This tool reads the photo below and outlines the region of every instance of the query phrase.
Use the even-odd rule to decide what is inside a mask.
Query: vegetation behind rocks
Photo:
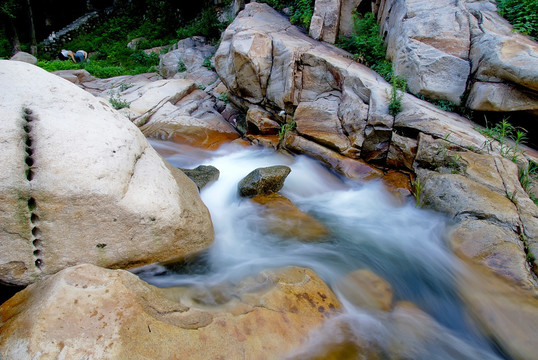
[[[499,14],[509,21],[513,26],[515,30],[529,36],[535,40],[538,40],[538,0],[497,0],[497,5]]]

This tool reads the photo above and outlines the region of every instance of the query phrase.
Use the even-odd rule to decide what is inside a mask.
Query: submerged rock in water
[[[538,298],[535,291],[528,291],[492,273],[487,269],[470,264],[473,272],[468,272],[458,279],[458,286],[463,300],[470,316],[475,319],[484,332],[490,335],[494,340],[512,359],[521,360],[528,360],[535,359],[537,348],[536,335],[538,331]]]
[[[263,272],[254,278],[247,278],[234,287],[223,287],[207,290],[178,288],[160,289],[145,283],[129,272],[118,270],[107,270],[91,265],[80,265],[65,270],[27,288],[16,295],[0,307],[0,355],[1,359],[44,358],[134,359],[138,358],[165,359],[187,358],[192,359],[242,359],[246,354],[257,359],[282,358],[284,354],[300,346],[310,331],[317,328],[332,314],[337,312],[340,304],[330,289],[309,269],[291,267]]]
[[[366,269],[361,269],[352,272],[344,277],[335,285],[337,290],[354,305],[363,308],[374,310],[390,311],[392,309],[393,297],[393,291],[391,285],[384,279],[370,270]]]
[[[299,209],[288,199],[280,194],[273,193],[271,194],[254,196],[252,200],[264,207],[260,227],[262,230],[270,233],[285,239],[294,239],[305,242],[316,241],[322,240],[328,236],[330,232],[327,227],[308,214],[303,212]]]
[[[196,184],[199,190],[200,190],[204,187],[209,183],[218,179],[220,173],[218,169],[213,166],[201,165],[193,169],[181,169],[185,174],[188,177]]]
[[[0,139],[4,155],[0,170],[0,282],[25,285],[70,266],[82,263],[91,263],[106,267],[127,268],[183,256],[202,250],[211,244],[214,236],[210,215],[200,198],[196,186],[180,170],[172,171],[149,144],[138,128],[102,100],[98,99],[71,83],[32,65],[11,61],[0,61],[0,78],[3,85],[11,90],[0,92]]]
[[[264,168],[259,168],[253,171],[240,181],[238,185],[238,189],[240,196],[247,197],[252,197],[256,195],[261,195],[278,192],[283,187],[285,179],[291,171],[289,167],[282,165],[273,166]]]

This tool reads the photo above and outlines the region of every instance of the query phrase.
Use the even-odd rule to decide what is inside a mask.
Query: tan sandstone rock
[[[99,359],[211,359],[228,358],[239,359],[254,356],[258,359],[280,358],[289,351],[298,347],[310,331],[322,325],[326,318],[337,311],[340,305],[333,293],[311,270],[293,267],[263,272],[254,278],[248,278],[233,286],[211,291],[180,288],[159,289],[140,280],[134,275],[121,270],[112,271],[89,265],[80,265],[63,271],[22,291],[0,307],[0,356],[6,360],[40,357],[40,359],[74,358]]]
[[[194,90],[175,104],[168,102],[164,104],[149,118],[148,122],[139,127],[142,133],[149,137],[155,137],[163,139],[169,139],[176,142],[209,149],[215,149],[224,143],[228,143],[240,137],[237,131],[214,108],[215,102],[208,94],[200,90]]]
[[[382,8],[383,12],[378,14],[382,33],[387,34],[387,57],[392,60],[396,74],[407,79],[407,85],[412,93],[425,95],[429,97],[447,99],[458,104],[466,88],[466,84],[470,71],[468,56],[470,41],[470,32],[468,15],[465,8],[461,3],[448,0],[429,2],[386,0]]]
[[[481,267],[472,264],[471,271],[459,278],[458,285],[460,293],[469,312],[470,316],[476,320],[483,331],[492,337],[495,341],[511,358],[519,360],[529,360],[536,357],[536,334],[538,330],[538,299],[535,291],[526,290],[500,277]]]
[[[303,242],[318,241],[326,239],[330,232],[329,229],[313,217],[297,208],[289,199],[277,193],[254,196],[251,200],[263,206],[263,219],[259,225],[260,228],[269,233],[274,234],[285,239],[295,239]]]
[[[340,9],[342,0],[319,0],[315,2],[314,10],[309,31],[310,36],[317,40],[325,41],[331,43],[335,43],[337,39],[339,23],[340,23]]]
[[[3,225],[0,234],[0,281],[13,284],[27,284],[67,267],[82,263],[91,263],[106,267],[129,267],[182,256],[206,248],[213,241],[213,229],[208,210],[200,199],[195,184],[182,174],[176,179],[159,156],[136,127],[107,104],[65,80],[34,66],[19,62],[0,61],[0,78],[5,87],[0,93],[0,135],[2,139],[4,156],[0,173],[0,221]]]
[[[391,311],[393,304],[393,291],[391,285],[384,279],[378,275],[367,269],[361,269],[352,272],[340,280],[335,286],[338,292],[342,293],[344,297],[354,305],[365,309],[372,310]]]

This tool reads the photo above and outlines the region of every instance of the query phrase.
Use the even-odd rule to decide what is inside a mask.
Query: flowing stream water
[[[237,280],[267,269],[292,265],[311,268],[332,288],[344,305],[344,313],[328,321],[320,332],[312,334],[310,340],[295,358],[308,358],[327,344],[340,342],[342,323],[347,324],[346,338],[359,342],[364,347],[376,347],[387,358],[393,358],[388,349],[397,344],[400,359],[507,359],[473,324],[466,313],[454,284],[457,278],[464,271],[463,266],[447,248],[445,242],[449,222],[442,214],[417,208],[411,198],[405,204],[398,200],[378,181],[363,183],[352,183],[341,179],[316,162],[304,156],[289,156],[262,148],[227,145],[215,151],[207,151],[169,142],[152,140],[152,145],[173,165],[183,168],[193,168],[201,164],[215,166],[220,172],[219,179],[202,189],[201,196],[211,214],[216,234],[215,243],[206,253],[179,267],[154,265],[134,271],[144,280],[158,287],[205,285]],[[259,205],[237,196],[237,183],[255,168],[287,164],[292,170],[280,192],[303,211],[315,217],[330,229],[330,235],[321,242],[307,243],[290,240],[284,240],[260,230],[263,220]],[[353,270],[368,268],[389,282],[394,292],[394,300],[411,302],[427,314],[429,321],[405,312],[396,327],[394,318],[385,312],[369,310],[355,306],[342,289],[341,279]]]

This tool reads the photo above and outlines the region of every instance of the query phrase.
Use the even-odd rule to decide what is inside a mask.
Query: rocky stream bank
[[[454,278],[455,285],[475,324],[496,344],[505,358],[533,359],[537,351],[538,297],[537,289],[538,209],[520,185],[519,174],[528,165],[524,156],[513,162],[501,156],[502,147],[480,133],[468,119],[444,111],[410,94],[403,94],[401,112],[394,116],[389,113],[391,86],[376,73],[350,59],[348,54],[326,43],[313,40],[265,4],[250,3],[225,31],[217,50],[198,38],[184,40],[161,58],[161,73],[96,80],[83,70],[49,74],[34,66],[14,61],[0,61],[0,78],[6,91],[0,92],[1,132],[4,153],[0,174],[1,219],[0,246],[0,283],[27,287],[0,306],[0,355],[1,359],[60,358],[114,359],[235,358],[405,358],[411,354],[413,341],[442,344],[431,334],[440,331],[435,319],[412,303],[393,298],[393,285],[369,270],[355,268],[341,285],[330,288],[312,269],[294,267],[266,270],[233,283],[204,288],[190,287],[156,288],[124,269],[196,256],[211,247],[215,237],[213,216],[200,198],[198,186],[153,149],[146,138],[170,140],[193,147],[212,150],[229,143],[262,146],[288,154],[305,154],[354,184],[380,180],[393,191],[395,204],[414,202],[420,207],[446,214],[450,225],[446,244],[475,274]],[[369,346],[367,340],[351,336],[350,323],[326,322],[343,314],[342,293],[362,308],[381,312],[394,329],[415,334],[412,341]],[[270,213],[295,220],[289,228],[268,224],[266,231],[306,235],[308,241],[326,237],[331,232],[280,194],[262,194],[252,199]],[[344,337],[307,346],[317,353],[303,352],[313,330],[327,326]],[[112,98],[130,105],[115,111],[108,102]],[[203,61],[214,51],[211,67]],[[188,70],[177,73],[179,60]]]

